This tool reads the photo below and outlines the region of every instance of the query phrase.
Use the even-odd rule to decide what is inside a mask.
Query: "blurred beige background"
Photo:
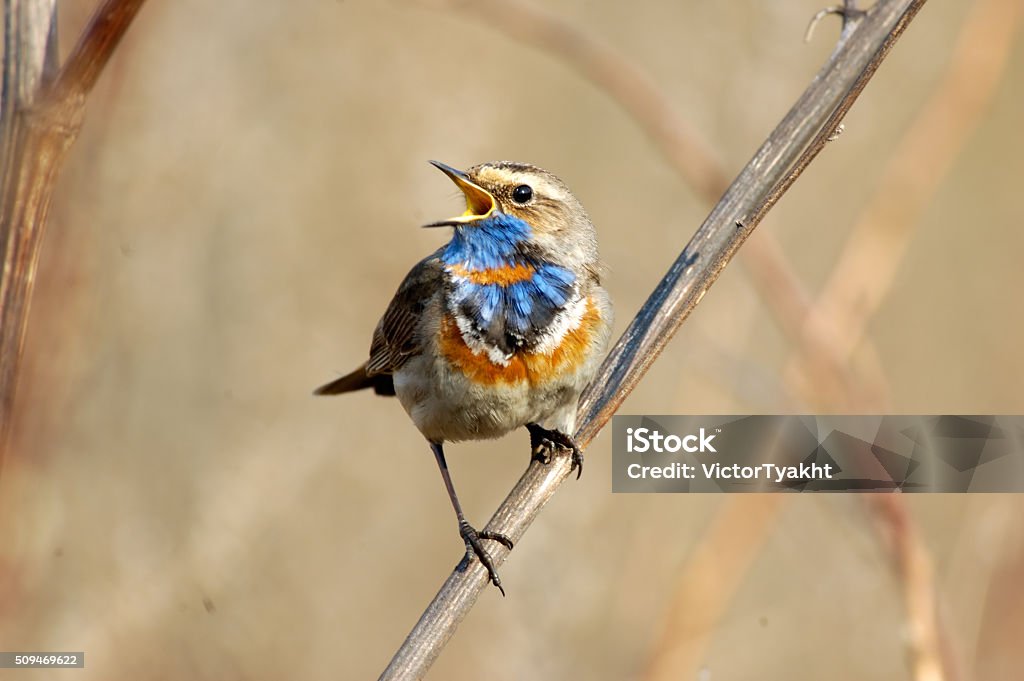
[[[373,327],[406,270],[447,236],[418,226],[460,210],[456,191],[426,160],[464,166],[495,158],[531,161],[565,178],[597,223],[621,331],[709,209],[618,105],[571,68],[459,8],[434,2],[153,2],[144,8],[96,91],[56,195],[39,273],[12,453],[0,479],[0,636],[3,649],[86,650],[85,679],[375,679],[463,551],[430,450],[395,402],[364,394],[314,400],[310,389],[363,361]],[[703,603],[673,602],[697,555],[713,574],[732,574],[727,555],[697,553],[703,537],[731,498],[611,495],[607,435],[588,451],[587,476],[564,486],[502,568],[508,599],[488,589],[433,669],[430,679],[641,679],[679,611],[701,622]],[[1017,42],[976,129],[915,225],[908,253],[868,332],[880,355],[895,413],[1024,413],[1023,204],[1024,49]],[[671,642],[695,661],[678,679],[909,679],[907,619],[891,555],[861,497],[827,495],[785,499],[739,571],[734,592],[710,626],[681,629]],[[828,19],[808,45],[801,34],[821,2],[629,3],[559,0],[550,9],[605,42],[652,77],[733,176],[796,98],[831,49],[838,25]],[[888,158],[949,65],[950,49],[973,3],[931,2],[919,15],[846,120],[846,132],[824,152],[765,222],[811,293],[821,288]],[[1013,496],[933,496],[907,500],[934,567],[940,607],[964,679],[1020,679],[1024,628],[1024,501]],[[759,413],[815,411],[788,390],[781,376],[793,347],[739,262],[731,265],[623,408],[624,413]],[[450,446],[449,462],[469,518],[482,526],[529,459],[525,431],[497,441]],[[81,29],[92,2],[60,2],[65,43]],[[0,671],[0,679],[61,679],[71,673]]]

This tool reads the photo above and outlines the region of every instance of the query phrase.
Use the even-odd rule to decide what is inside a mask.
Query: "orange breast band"
[[[554,351],[549,354],[522,352],[514,353],[506,366],[492,362],[486,352],[475,353],[465,342],[454,319],[447,313],[443,319],[438,338],[439,350],[443,357],[460,370],[473,382],[488,385],[503,383],[513,384],[526,381],[532,386],[541,385],[565,373],[574,371],[587,359],[595,333],[601,321],[600,311],[588,297],[586,309],[579,325],[567,333]]]
[[[464,278],[477,285],[492,284],[497,284],[501,286],[507,286],[517,283],[530,280],[535,272],[533,266],[526,264],[505,265],[494,268],[472,271],[459,264],[448,266],[449,271],[458,276]]]

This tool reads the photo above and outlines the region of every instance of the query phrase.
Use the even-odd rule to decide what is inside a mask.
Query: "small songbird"
[[[382,395],[395,395],[429,444],[439,465],[469,556],[476,555],[487,570],[492,583],[504,594],[498,575],[481,539],[497,541],[511,549],[513,543],[503,534],[477,531],[465,519],[442,451],[444,442],[496,438],[524,425],[529,430],[533,456],[547,462],[556,450],[569,450],[578,476],[582,469],[582,455],[572,438],[579,396],[594,376],[609,342],[612,314],[608,293],[600,285],[596,232],[583,207],[559,178],[530,164],[501,161],[479,164],[464,172],[432,160],[464,193],[467,207],[461,216],[425,225],[455,228],[451,241],[413,267],[400,286],[373,334],[369,360],[351,373],[316,389],[315,395],[329,395],[369,388]]]

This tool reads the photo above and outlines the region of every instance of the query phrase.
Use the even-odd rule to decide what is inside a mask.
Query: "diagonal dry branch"
[[[881,0],[855,21],[848,22],[839,45],[798,101],[736,178],[618,341],[580,405],[580,426],[575,436],[581,447],[586,447],[602,429],[766,213],[820,151],[899,36],[923,4],[925,0]],[[478,561],[461,560],[382,673],[381,679],[421,679],[487,584],[486,573]],[[518,541],[570,471],[568,457],[558,457],[549,465],[532,464],[486,526],[487,530],[501,532]],[[508,552],[497,546],[493,556],[497,565],[503,562]]]

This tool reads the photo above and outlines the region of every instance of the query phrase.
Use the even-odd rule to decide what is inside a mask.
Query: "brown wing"
[[[420,335],[420,318],[435,297],[440,294],[443,281],[443,270],[437,252],[421,261],[412,269],[403,281],[374,332],[368,361],[365,370],[366,375],[371,377],[377,374],[390,374],[397,370],[412,356],[421,350],[423,341]]]

